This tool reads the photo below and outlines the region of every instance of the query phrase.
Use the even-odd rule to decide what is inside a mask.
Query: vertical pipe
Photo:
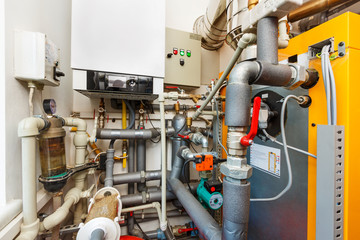
[[[129,173],[134,172],[134,164],[135,158],[134,160],[135,150],[135,141],[134,139],[130,139],[129,141],[129,145],[128,164],[128,171]],[[134,223],[135,225],[134,217],[132,213],[128,213],[128,232],[132,235],[134,235],[138,234],[134,232]],[[134,183],[128,183],[128,194],[134,194]]]
[[[62,192],[59,192],[53,195],[53,209],[55,209],[55,210],[61,207],[61,199]],[[52,230],[51,240],[57,240],[59,239],[60,229],[60,224],[57,224]]]
[[[113,174],[114,158],[114,154],[115,150],[113,149],[108,149],[107,152],[107,158],[105,162],[106,166],[106,176],[104,182],[104,186],[107,187],[112,187],[113,185]]]
[[[146,169],[146,144],[145,140],[142,139],[138,139],[137,141],[136,148],[136,152],[137,168],[137,172],[145,171]],[[146,190],[146,183],[138,183],[137,186],[138,191],[141,192]]]
[[[247,233],[249,217],[250,197],[250,183],[242,180],[237,180],[233,178],[225,177],[223,181],[223,192],[224,196],[223,213],[223,218],[222,235],[223,239],[228,239],[247,240]]]
[[[259,20],[257,27],[257,60],[262,61],[268,62],[274,64],[278,64],[278,19],[275,17],[266,17]]]
[[[160,110],[161,133],[161,167],[162,173],[161,184],[162,200],[161,198],[162,215],[160,223],[160,228],[162,231],[166,231],[167,227],[167,218],[166,213],[167,215],[166,200],[166,193],[167,189],[166,185],[167,181],[167,159],[166,140],[166,136],[165,115],[165,109],[164,104],[165,100],[163,94],[160,94],[159,98]]]
[[[23,223],[25,226],[33,223],[37,221],[37,212],[36,189],[36,164],[35,157],[36,141],[35,137],[23,137],[22,140],[22,174],[23,172],[22,179],[22,183],[23,187],[22,191],[23,195]]]

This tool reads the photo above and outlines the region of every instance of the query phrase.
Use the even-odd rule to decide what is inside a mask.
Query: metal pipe
[[[145,171],[146,169],[146,144],[145,140],[139,139],[138,141],[137,139],[136,149],[137,147],[136,152],[137,170],[138,172]],[[146,190],[146,183],[144,182],[139,182],[137,185],[137,190],[140,192]],[[161,177],[161,174],[160,175]]]
[[[288,21],[291,22],[295,22],[304,18],[309,17],[318,13],[329,10],[329,9],[348,2],[353,1],[351,0],[314,0],[306,3],[297,9],[292,11],[288,14]]]
[[[116,185],[131,183],[141,183],[147,181],[159,180],[161,177],[161,171],[144,171],[140,172],[126,173],[113,175],[113,184]],[[105,177],[103,173],[100,176],[100,183],[104,184],[104,181]]]
[[[161,199],[161,192],[162,191],[159,190],[155,191],[146,192],[148,193],[145,195],[141,193],[132,194],[128,195],[121,196],[121,199],[123,207],[127,207],[139,205],[146,203],[154,202],[162,200]],[[166,197],[168,201],[175,200],[176,198],[175,194],[168,190],[166,193],[167,197]],[[196,192],[197,187],[199,183],[189,183],[192,192]],[[184,186],[186,190],[189,187],[185,186]]]
[[[136,129],[97,129],[96,136],[99,139],[147,139],[154,138],[158,136],[159,136],[159,132],[155,129],[140,129],[142,130]]]
[[[114,154],[115,150],[113,149],[108,149],[106,153],[107,158],[105,162],[106,166],[106,176],[104,182],[105,183],[104,186],[107,187],[112,187],[113,185],[113,176],[114,158]]]
[[[296,71],[295,69],[287,65],[280,64],[276,65],[273,64],[268,62],[257,62],[260,66],[260,71],[256,79],[253,78],[249,79],[249,84],[265,85],[270,86],[286,87],[291,86],[293,82],[292,79],[292,70]]]
[[[257,26],[257,60],[267,62],[274,64],[278,64],[278,21],[277,17],[267,17],[259,20]]]
[[[228,239],[247,240],[247,233],[249,217],[250,197],[250,183],[245,181],[238,180],[232,179],[234,178],[225,177],[223,181],[224,204],[223,205],[223,218],[222,235],[223,239]]]
[[[184,186],[178,179],[174,178],[168,180],[171,187],[171,189],[175,194],[178,199],[181,203],[190,217],[198,228],[200,233],[208,240],[217,240],[221,239],[221,230],[218,224],[214,219],[200,203]]]
[[[128,171],[129,173],[133,173],[135,169],[134,168],[134,164],[135,158],[134,160],[135,154],[135,141],[134,139],[130,139],[129,141],[129,145],[128,164]],[[138,236],[142,236],[142,234],[136,229],[134,227],[135,222],[134,217],[131,213],[128,213],[128,232],[132,235]],[[134,183],[128,183],[128,194],[132,194],[135,192]]]
[[[205,15],[199,17],[196,20],[193,27],[193,32],[202,36],[202,47],[208,50],[216,50],[220,48],[223,44],[223,42],[226,36],[226,4],[225,0],[210,0]]]
[[[198,116],[200,116],[202,112],[207,105],[213,98],[214,96],[220,88],[235,64],[236,63],[244,48],[250,44],[255,42],[256,40],[256,36],[255,34],[247,33],[249,34],[244,34],[240,40],[239,41],[238,46],[228,65],[224,71],[218,82],[217,82],[212,91],[211,91],[206,99],[192,117],[194,121]]]

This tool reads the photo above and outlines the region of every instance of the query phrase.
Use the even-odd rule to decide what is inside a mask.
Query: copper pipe
[[[295,22],[302,19],[306,18],[321,12],[329,10],[329,9],[348,2],[353,1],[351,0],[314,0],[306,3],[297,9],[293,11],[288,14],[288,21],[291,22]]]
[[[258,0],[248,0],[248,9],[250,10],[255,7],[258,3]]]

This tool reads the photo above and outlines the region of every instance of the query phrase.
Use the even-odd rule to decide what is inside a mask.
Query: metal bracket
[[[338,45],[338,57],[344,57],[346,54],[346,50],[345,46],[346,48],[345,42],[341,41]]]

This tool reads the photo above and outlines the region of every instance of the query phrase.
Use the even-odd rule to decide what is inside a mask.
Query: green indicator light
[[[182,48],[180,51],[180,55],[183,56],[184,56],[185,52]]]
[[[189,50],[187,50],[187,57],[191,57],[191,51]]]

